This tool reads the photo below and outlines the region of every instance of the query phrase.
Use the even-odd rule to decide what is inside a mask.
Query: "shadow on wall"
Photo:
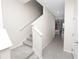
[[[4,25],[4,29],[5,27],[7,31],[10,38],[14,45],[15,43],[15,45],[22,42],[23,40],[24,42],[24,38],[25,39],[32,33],[31,30],[31,25],[27,26],[27,28],[26,28],[22,31],[19,30],[29,23],[35,21],[36,19],[37,18],[41,16],[43,12],[42,13],[43,9],[42,6],[39,4],[37,4],[39,3],[33,0],[28,2],[24,4],[20,4],[17,0],[2,0],[2,4],[3,14],[3,19],[4,23],[3,21]]]

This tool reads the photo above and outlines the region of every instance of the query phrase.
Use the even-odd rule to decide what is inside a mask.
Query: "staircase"
[[[32,47],[32,34],[30,34],[29,38],[26,39],[23,43],[23,44],[27,46]]]
[[[11,50],[11,59],[38,59],[38,58],[34,53],[33,49],[32,48],[32,34],[30,34],[29,37],[30,38],[28,38],[24,41],[22,45],[16,48]]]
[[[11,59],[38,59],[38,57],[35,55],[34,51],[33,52],[32,45],[33,45],[33,42],[32,42],[32,34],[30,34],[30,35],[29,34],[27,36],[29,35],[30,36],[23,41],[22,45],[19,46],[15,48],[11,49]],[[27,1],[30,1],[26,3],[26,0],[23,0],[23,1],[22,0],[19,0],[20,3],[22,1],[22,3],[24,3],[25,4],[26,3],[26,7],[27,7],[27,9],[30,11],[30,13],[33,13],[31,15],[28,15],[29,16],[29,18],[26,17],[26,19],[29,19],[30,18],[30,21],[29,20],[28,23],[23,25],[22,28],[20,29],[21,33],[24,29],[27,29],[28,30],[28,28],[30,28],[31,29],[31,27],[28,27],[29,25],[31,25],[34,21],[37,20],[38,17],[40,17],[43,14],[43,7],[36,0],[27,0]],[[33,12],[32,11],[30,11],[30,9],[33,9]],[[37,8],[37,9],[34,9]],[[29,9],[28,8],[29,7]],[[27,11],[27,10],[26,10]],[[28,12],[27,13],[28,13]],[[27,27],[27,28],[26,27]]]

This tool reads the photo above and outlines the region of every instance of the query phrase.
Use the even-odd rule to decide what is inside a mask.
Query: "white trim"
[[[23,4],[27,3],[32,0],[19,0],[17,1]]]
[[[13,49],[17,47],[22,45],[22,43],[18,43],[20,44],[13,45],[13,46],[9,48],[12,49]]]
[[[35,30],[41,37],[43,34],[43,33],[39,31],[36,27],[33,26],[32,29]]]
[[[64,52],[67,52],[73,54],[73,52],[69,50],[65,50],[64,48]]]
[[[37,18],[31,25],[33,26],[37,24],[42,16],[43,16],[43,14]]]

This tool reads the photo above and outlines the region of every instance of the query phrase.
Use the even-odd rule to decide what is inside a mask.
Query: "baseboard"
[[[54,40],[52,38],[48,43],[44,44],[46,45],[42,47],[42,51],[43,50]]]
[[[22,45],[22,43],[18,43],[18,44],[12,46],[10,49],[14,49],[15,48]]]
[[[73,52],[68,50],[64,50],[65,52],[73,54]]]

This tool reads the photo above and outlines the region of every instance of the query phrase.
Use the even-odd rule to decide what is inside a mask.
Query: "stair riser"
[[[32,38],[28,39],[26,39],[32,42]]]
[[[25,43],[22,43],[25,45],[32,48],[32,45],[29,45]]]

